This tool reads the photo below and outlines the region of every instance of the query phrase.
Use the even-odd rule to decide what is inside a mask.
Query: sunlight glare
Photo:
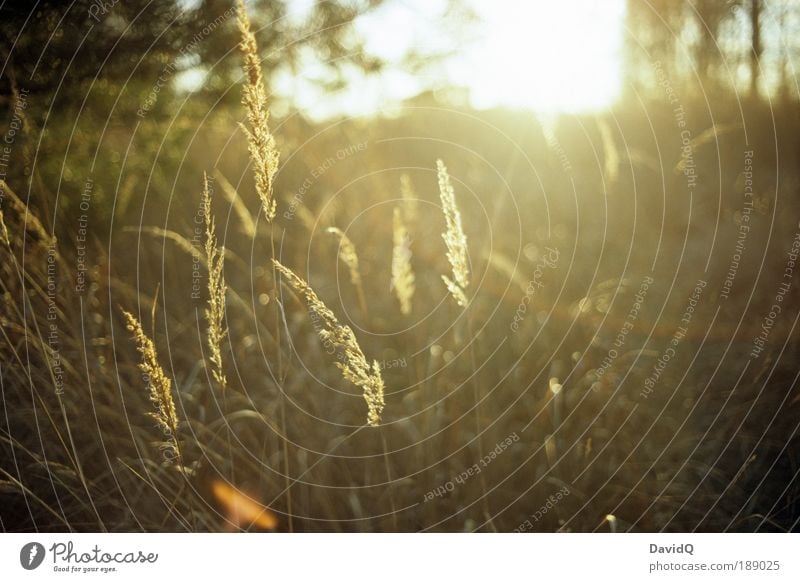
[[[390,110],[399,103],[427,90],[443,88],[465,89],[470,105],[478,109],[505,107],[531,110],[544,117],[567,113],[593,112],[608,108],[620,93],[626,0],[464,0],[477,16],[476,21],[461,21],[459,15],[448,10],[448,2],[441,0],[388,0],[384,4],[356,19],[355,28],[366,52],[385,61],[388,65],[380,75],[365,76],[345,67],[346,88],[334,93],[324,91],[318,80],[325,75],[321,62],[304,62],[300,76],[288,70],[280,72],[273,84],[279,94],[289,96],[300,109],[316,120],[338,115],[367,115]],[[410,51],[422,56],[444,54],[441,62],[432,57],[428,68],[410,72],[403,63],[403,58]],[[294,15],[307,14],[308,0],[292,0]]]
[[[483,22],[478,25],[480,38],[452,60],[450,72],[455,82],[469,87],[473,106],[483,108],[501,105],[540,111],[569,112],[595,111],[610,106],[620,91],[625,8],[624,0],[573,0],[551,1],[496,0],[490,3],[474,1],[474,7]]]
[[[580,0],[523,2],[518,0],[497,0],[491,3],[475,3],[475,8],[483,21],[483,38],[454,60],[452,73],[455,79],[462,80],[470,89],[473,104],[480,108],[502,105],[545,111],[574,112],[592,111],[608,107],[618,95],[621,81],[621,60],[625,7],[623,0]]]

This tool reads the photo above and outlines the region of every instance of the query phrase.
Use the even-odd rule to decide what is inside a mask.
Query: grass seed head
[[[413,296],[415,292],[415,276],[410,261],[411,257],[410,242],[408,234],[402,214],[399,208],[395,208],[393,218],[393,245],[392,268],[392,286],[400,304],[401,313],[407,315],[411,312]]]
[[[204,173],[204,184],[202,196],[202,200],[205,228],[205,252],[208,271],[208,298],[205,313],[208,327],[207,334],[209,353],[209,359],[212,365],[212,375],[219,386],[224,390],[227,386],[227,380],[223,367],[221,346],[227,332],[225,326],[225,302],[226,284],[224,278],[224,249],[220,249],[217,244],[215,228],[215,222],[211,205],[211,192],[208,176]]]
[[[467,240],[463,230],[460,212],[456,203],[454,190],[446,167],[441,160],[437,160],[437,170],[441,203],[446,223],[446,230],[442,235],[447,248],[447,257],[452,269],[452,280],[443,276],[444,281],[456,302],[463,307],[467,303],[464,291],[469,284],[469,274]]]
[[[150,399],[155,406],[156,412],[148,413],[157,423],[167,437],[166,441],[178,451],[177,440],[178,419],[172,393],[172,384],[170,379],[159,364],[155,346],[151,339],[145,334],[141,324],[132,313],[122,310],[127,323],[127,329],[131,332],[142,359],[139,365],[141,372],[149,378]]]
[[[321,301],[312,288],[292,271],[273,258],[273,265],[286,279],[293,289],[305,299],[309,309],[320,318],[324,325],[319,334],[322,340],[331,343],[342,356],[342,361],[337,361],[336,366],[341,370],[343,377],[363,390],[363,394],[368,407],[367,422],[369,426],[379,426],[384,405],[384,385],[377,360],[370,366],[350,327],[339,322],[331,310]]]
[[[243,92],[242,104],[246,107],[249,127],[241,126],[247,137],[250,156],[254,166],[256,189],[269,223],[276,217],[276,204],[273,194],[273,180],[278,168],[279,156],[274,137],[268,126],[269,112],[256,40],[251,30],[250,23],[243,1],[237,0],[237,19],[241,36],[240,47],[244,60],[243,68],[247,77]]]

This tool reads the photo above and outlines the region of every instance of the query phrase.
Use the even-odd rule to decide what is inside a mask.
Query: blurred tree
[[[751,96],[757,98],[759,94],[760,59],[762,55],[763,49],[761,41],[761,15],[763,7],[763,0],[750,0],[751,44]]]
[[[329,73],[336,73],[345,65],[357,67],[366,72],[378,72],[383,64],[364,50],[361,40],[353,34],[352,25],[357,17],[379,6],[384,0],[366,0],[359,2],[336,0],[316,2],[300,13],[291,10],[291,0],[255,0],[248,3],[248,9],[261,54],[264,72],[267,77],[286,70],[298,75],[304,62],[304,57],[310,57],[327,68]],[[215,33],[215,42],[199,44],[192,65],[207,75],[202,90],[214,93],[215,98],[230,87],[240,75],[240,56],[235,49],[239,39],[238,30],[234,24]],[[212,25],[216,18],[230,8],[233,0],[200,0],[193,25],[197,31]],[[238,93],[233,97],[238,101]]]
[[[12,82],[22,86],[32,95],[59,93],[59,104],[66,105],[84,100],[84,83],[100,79],[125,83],[133,65],[138,76],[145,78],[157,73],[163,63],[175,58],[188,33],[187,22],[190,14],[180,9],[177,2],[122,2],[94,0],[77,0],[68,4],[60,1],[43,0],[35,3],[20,1],[5,2],[0,5],[0,96],[9,97]],[[155,33],[166,29],[166,34]]]
[[[692,16],[696,23],[698,34],[698,39],[694,46],[694,61],[697,72],[702,78],[705,83],[717,81],[716,71],[724,56],[718,42],[723,25],[735,15],[734,6],[740,4],[741,0],[694,0],[690,3]]]
[[[60,105],[84,101],[86,84],[99,81],[114,86],[142,83],[146,90],[166,73],[174,82],[183,72],[200,69],[215,72],[198,90],[216,92],[226,89],[240,73],[236,44],[239,38],[235,23],[232,0],[77,0],[69,3],[51,0],[29,1],[23,0],[0,3],[0,96],[9,99],[12,81],[34,94],[58,90]],[[355,64],[369,71],[377,70],[381,63],[365,53],[349,27],[357,16],[378,6],[383,0],[365,0],[358,2],[331,0],[315,3],[303,16],[292,15],[289,10],[290,0],[257,0],[247,3],[264,61],[265,75],[269,76],[282,66],[297,67],[299,53],[310,48],[330,67]],[[159,87],[159,98],[175,92],[175,82]],[[123,108],[136,104],[119,103]]]
[[[800,57],[800,4],[795,0],[758,0],[758,9],[759,34],[758,39],[758,85],[760,93],[772,93],[771,89],[774,88],[783,101],[798,100],[797,68]],[[769,87],[769,81],[775,83],[778,87]]]
[[[649,84],[651,70],[657,61],[669,77],[674,77],[678,55],[678,41],[685,24],[685,3],[681,0],[627,0],[627,76],[630,85],[639,89]]]
[[[634,0],[631,4],[635,8],[632,12],[632,16],[644,24],[648,34],[647,48],[655,57],[669,60],[675,58],[675,51],[678,38],[685,22],[685,11],[682,2],[676,2],[672,0],[656,0],[649,2],[642,0]]]
[[[748,91],[752,98],[758,98],[765,91],[784,94],[793,81],[789,73],[796,57],[790,49],[800,11],[800,4],[792,0],[628,0],[627,75],[631,87],[641,89],[653,88],[655,77],[652,72],[656,61],[673,84],[697,85],[698,76],[703,92],[734,88]],[[738,75],[739,65],[750,73],[748,78]],[[770,86],[763,85],[768,76]]]
[[[59,205],[68,206],[90,176],[94,181],[93,197],[106,200],[106,206],[94,205],[96,211],[107,211],[112,196],[152,186],[152,178],[168,185],[194,132],[211,109],[238,105],[241,93],[234,87],[242,76],[234,0],[75,0],[71,2],[52,0],[13,0],[0,3],[0,106],[12,118],[17,91],[25,95],[27,135],[18,135],[7,177],[19,186],[38,175],[43,197],[53,200],[63,188],[68,195],[59,197]],[[334,70],[345,65],[375,72],[382,63],[366,55],[351,27],[356,17],[377,7],[383,0],[329,0],[315,3],[299,13],[293,0],[252,0],[246,3],[262,54],[266,82],[276,73],[297,68],[301,55],[315,57],[323,68]],[[29,154],[36,144],[35,164]]]

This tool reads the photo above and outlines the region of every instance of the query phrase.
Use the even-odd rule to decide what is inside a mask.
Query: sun
[[[364,76],[349,69],[342,72],[348,82],[346,88],[334,94],[325,91],[315,79],[324,77],[324,67],[313,59],[303,64],[303,73],[299,76],[287,70],[278,75],[273,85],[279,94],[289,96],[299,108],[314,118],[323,119],[339,114],[364,115],[393,110],[394,105],[432,88],[455,88],[467,90],[471,107],[485,109],[504,106],[535,111],[540,117],[554,117],[561,113],[590,113],[605,109],[615,102],[621,90],[623,45],[625,33],[626,0],[461,0],[478,18],[474,20],[447,12],[448,0],[389,0],[355,20],[355,30],[367,53],[384,61],[388,65],[381,75]],[[409,53],[431,57],[429,67],[412,72],[406,69],[403,59]],[[309,0],[291,0],[296,9]]]
[[[475,42],[469,44],[449,65],[450,74],[454,81],[468,87],[473,105],[479,108],[502,106],[531,109],[544,112],[587,112],[605,109],[612,104],[620,92],[625,11],[625,0],[495,0],[488,2],[473,1],[473,6],[481,20]]]

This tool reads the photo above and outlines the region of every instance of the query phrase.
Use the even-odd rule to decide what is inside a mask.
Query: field
[[[273,117],[256,44],[244,11],[236,14],[244,75],[225,97],[233,106],[208,106],[197,124],[197,109],[177,110],[168,121],[132,114],[142,103],[120,92],[123,114],[111,111],[94,151],[80,140],[98,121],[56,116],[46,132],[26,118],[29,96],[15,87],[9,118],[1,188],[0,527],[4,531],[276,531],[289,532],[441,531],[453,532],[797,531],[800,526],[798,344],[800,224],[800,117],[797,102],[696,94],[664,83],[646,100],[630,98],[607,112],[541,120],[529,112],[444,105],[431,93],[406,102],[392,115],[313,122],[296,111]]]

